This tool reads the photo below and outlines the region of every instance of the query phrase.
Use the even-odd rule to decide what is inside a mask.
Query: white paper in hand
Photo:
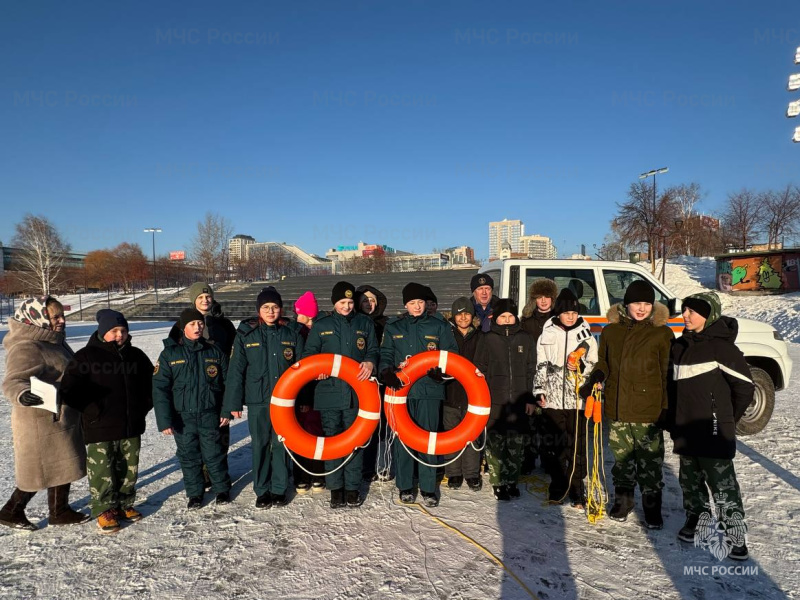
[[[39,379],[35,376],[31,376],[31,392],[36,395],[42,398],[43,404],[33,407],[47,410],[54,414],[58,414],[59,410],[57,399],[58,397],[58,393],[56,387]]]

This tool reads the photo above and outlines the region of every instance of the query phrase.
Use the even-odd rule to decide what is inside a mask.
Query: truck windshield
[[[546,278],[554,281],[559,291],[565,288],[570,288],[577,298],[580,306],[579,315],[600,315],[600,308],[597,298],[594,270],[590,269],[540,268],[525,268],[525,287],[524,291],[526,303],[530,301],[529,292],[531,284],[538,279]]]
[[[609,306],[623,302],[623,300],[626,288],[633,282],[639,280],[645,280],[642,276],[635,272],[620,270],[609,270],[603,269],[603,275],[608,296]],[[654,287],[656,301],[669,308],[669,298],[663,295],[659,289]]]

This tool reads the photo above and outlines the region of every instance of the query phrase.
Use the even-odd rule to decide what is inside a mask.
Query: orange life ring
[[[332,460],[348,456],[358,447],[368,442],[377,426],[380,416],[380,396],[377,384],[369,380],[358,381],[359,363],[352,359],[341,355],[327,353],[310,356],[295,363],[281,375],[273,391],[270,404],[270,418],[280,441],[291,451],[305,457],[318,460]],[[321,373],[342,379],[355,390],[359,403],[358,415],[354,423],[342,433],[331,437],[316,436],[304,430],[297,420],[295,412],[296,397],[303,386],[317,378]]]
[[[387,389],[384,398],[384,409],[390,426],[405,445],[419,452],[431,455],[442,455],[461,451],[468,443],[477,439],[487,425],[491,408],[491,397],[485,378],[477,375],[475,365],[462,356],[444,351],[426,351],[411,357],[402,369],[402,373],[409,378],[409,383],[400,389]],[[455,428],[444,432],[429,432],[419,427],[410,416],[407,406],[407,395],[412,385],[422,377],[426,376],[428,369],[439,367],[444,373],[454,376],[466,391],[469,403],[465,418]]]

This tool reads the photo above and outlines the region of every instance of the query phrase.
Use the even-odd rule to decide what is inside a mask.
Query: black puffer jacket
[[[102,341],[95,332],[84,348],[78,351],[68,365],[60,390],[62,402],[82,412],[83,437],[85,443],[105,442],[140,436],[145,432],[145,416],[152,408],[152,378],[154,367],[143,351],[131,345],[130,337],[121,348],[114,343]]]
[[[532,392],[535,369],[535,348],[531,336],[523,330],[519,321],[512,325],[498,325],[492,322],[490,331],[479,336],[479,340],[474,362],[479,370],[484,374],[491,393],[492,403],[488,429],[499,432],[514,431],[524,433],[529,431],[529,420],[525,413],[526,404],[534,402]]]
[[[462,335],[451,319],[450,320],[453,330],[453,335],[458,346],[459,354],[470,361],[474,362],[477,347],[480,336],[480,332],[472,326],[466,335]],[[465,408],[468,404],[468,400],[466,392],[461,384],[457,380],[452,380],[446,384],[446,393],[444,405],[456,408]]]
[[[377,305],[374,312],[368,315],[372,320],[375,330],[376,339],[379,345],[382,341],[383,331],[388,319],[384,314],[387,304],[387,299],[385,295],[377,289],[369,285],[363,285],[356,288],[355,305],[357,312],[364,312],[360,310],[361,300],[364,292],[369,292],[375,295],[377,301]]]
[[[674,444],[674,452],[680,455],[696,457],[732,459],[735,455],[735,424],[742,416],[753,399],[754,387],[748,365],[742,353],[734,344],[738,331],[738,324],[735,319],[723,316],[699,333],[686,332],[672,343],[671,366],[668,387],[669,407],[668,424]]]
[[[524,317],[521,322],[523,330],[532,336],[535,345],[542,333],[544,327],[547,322],[553,315],[552,311],[541,312],[536,308],[530,317]]]
[[[203,337],[221,349],[227,356],[231,355],[232,348],[236,333],[236,329],[230,320],[225,317],[222,311],[221,305],[214,301],[211,308],[210,312],[204,316],[205,326]],[[183,334],[176,323],[169,332],[169,337],[179,344]]]

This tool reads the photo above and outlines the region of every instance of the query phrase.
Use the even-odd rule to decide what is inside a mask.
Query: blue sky
[[[51,217],[77,252],[138,241],[149,254],[150,236],[140,230],[155,225],[164,230],[156,239],[158,253],[186,248],[206,210],[227,216],[236,231],[259,239],[291,242],[317,253],[361,240],[419,252],[466,243],[482,258],[488,254],[488,221],[520,217],[528,232],[550,235],[563,255],[601,243],[616,206],[640,172],[668,165],[658,186],[697,181],[708,194],[700,208],[710,213],[720,210],[727,193],[745,186],[762,189],[800,182],[800,146],[789,141],[795,124],[784,117],[787,103],[795,97],[784,89],[800,39],[800,2],[678,1],[660,4],[589,0],[577,2],[93,2],[5,2],[0,21],[0,160],[1,240],[8,245],[14,226],[27,211]]]

